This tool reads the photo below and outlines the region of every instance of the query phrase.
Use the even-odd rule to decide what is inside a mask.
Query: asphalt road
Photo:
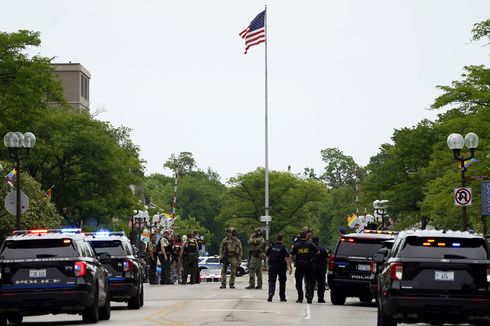
[[[112,315],[110,320],[99,322],[99,325],[123,325],[134,326],[145,325],[192,326],[203,325],[210,326],[227,324],[235,326],[250,325],[356,325],[376,325],[376,308],[374,303],[369,305],[361,304],[357,299],[349,298],[344,306],[332,306],[328,299],[329,295],[327,291],[326,296],[327,303],[322,304],[316,303],[316,296],[312,304],[305,303],[301,304],[294,302],[297,298],[292,275],[288,277],[287,298],[289,302],[280,302],[277,294],[271,303],[267,302],[267,289],[257,290],[248,290],[244,289],[248,284],[248,275],[237,278],[236,289],[219,289],[220,283],[203,283],[195,285],[151,285],[145,284],[145,305],[139,310],[128,310],[124,304],[118,303],[112,303]],[[24,319],[23,325],[82,325],[81,316],[75,315],[48,316],[28,317]]]

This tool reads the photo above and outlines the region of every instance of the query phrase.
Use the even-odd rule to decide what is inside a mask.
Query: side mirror
[[[385,260],[386,257],[384,253],[378,253],[374,255],[373,260],[376,264],[382,264],[386,261]]]
[[[100,263],[105,264],[109,264],[111,261],[111,255],[107,253],[102,253],[97,257]]]

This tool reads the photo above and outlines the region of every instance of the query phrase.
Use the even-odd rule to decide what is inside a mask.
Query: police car
[[[110,320],[110,299],[108,279],[108,272],[101,264],[108,261],[108,256],[101,256],[99,261],[91,247],[78,229],[53,230],[43,229],[14,231],[12,236],[6,238],[0,251],[0,326],[7,325],[7,320],[11,323],[21,323],[24,316],[65,313],[70,314],[81,314],[84,323],[95,323],[99,320]]]
[[[145,278],[145,267],[141,262],[140,257],[145,254],[142,252],[136,253],[128,238],[125,235],[123,231],[117,232],[112,232],[102,231],[93,233],[86,233],[86,238],[98,256],[105,254],[110,256],[110,260],[104,263],[104,266],[107,270],[109,274],[109,281],[111,301],[128,302],[128,309],[139,309],[144,303],[144,291],[143,285]]]
[[[220,259],[219,256],[215,255],[216,256],[203,256],[199,257],[198,264],[198,268],[201,273],[202,270],[209,269],[221,269]],[[242,260],[240,265],[237,268],[237,275],[235,276],[242,276],[247,273],[248,273],[248,261],[246,260]],[[230,273],[230,269],[229,268],[228,273],[229,274]]]

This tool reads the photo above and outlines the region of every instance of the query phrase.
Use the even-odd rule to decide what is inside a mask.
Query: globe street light
[[[381,222],[382,230],[385,226],[385,223],[384,218],[388,213],[387,214],[387,209],[389,201],[387,200],[376,200],[373,202],[373,206],[376,214],[381,216]]]
[[[465,166],[464,162],[473,158],[474,158],[475,149],[478,147],[479,139],[475,133],[471,132],[464,137],[460,134],[454,133],[449,135],[447,139],[447,144],[449,148],[453,151],[454,159],[460,162],[461,177],[461,181],[462,187],[465,187],[465,173],[467,169]],[[466,211],[466,206],[462,206],[462,223],[463,231],[466,231],[468,228],[468,223]],[[470,156],[467,157],[461,156],[461,150],[465,145],[470,151]]]
[[[8,148],[9,156],[10,158],[15,160],[16,182],[16,228],[20,229],[21,201],[21,190],[20,177],[21,173],[20,168],[20,161],[23,159],[28,159],[30,150],[34,146],[36,142],[36,138],[34,134],[30,132],[27,132],[23,134],[20,132],[7,132],[4,137],[4,145]]]

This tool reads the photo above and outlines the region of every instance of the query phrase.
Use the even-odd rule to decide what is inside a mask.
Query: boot
[[[269,295],[267,301],[270,302],[272,301],[273,296],[271,295]]]
[[[252,285],[248,285],[250,286],[245,287],[245,289],[254,289],[254,286]]]
[[[234,284],[230,284],[229,287],[231,289],[235,289],[235,288]]]
[[[262,288],[261,284],[259,287],[259,285],[254,288],[256,289],[262,289]]]
[[[220,287],[220,289],[225,289],[226,287],[225,283],[224,285],[223,283]]]

